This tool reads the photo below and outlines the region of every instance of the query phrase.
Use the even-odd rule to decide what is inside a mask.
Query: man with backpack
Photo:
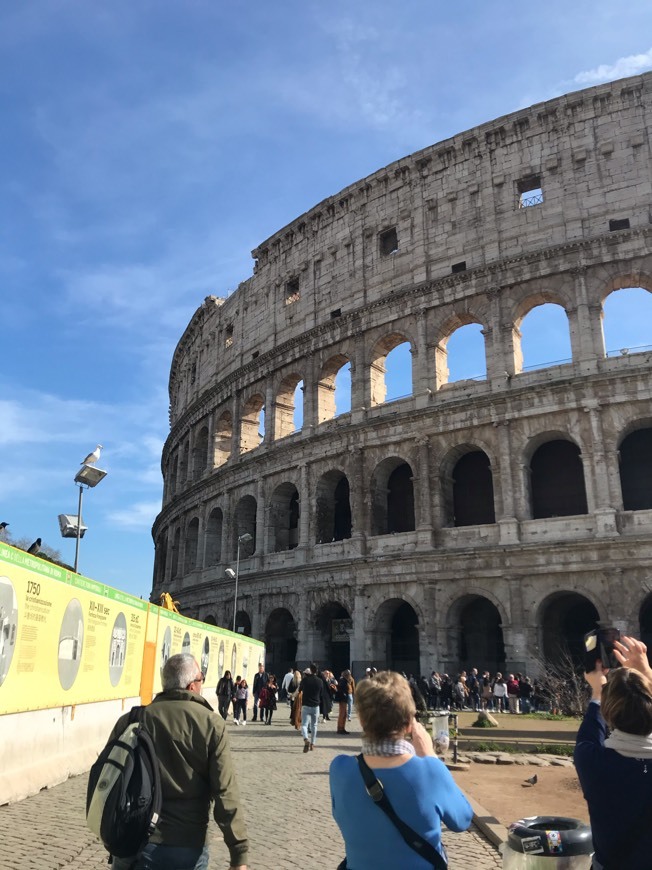
[[[180,867],[204,870],[209,866],[208,850],[205,846],[211,799],[215,801],[213,814],[230,854],[230,870],[245,870],[248,848],[247,834],[224,722],[201,695],[203,676],[195,658],[189,654],[178,654],[169,658],[162,671],[162,690],[147,707],[142,708],[138,720],[151,738],[158,759],[162,794],[161,812],[152,835],[136,857],[114,858],[112,870],[168,870]],[[130,721],[130,714],[126,714],[118,720],[109,741],[122,737]]]

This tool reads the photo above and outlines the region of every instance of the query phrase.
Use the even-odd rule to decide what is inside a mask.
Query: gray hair
[[[180,653],[172,656],[168,659],[161,673],[163,690],[166,691],[174,689],[186,689],[197,675],[198,665],[194,656],[187,653]]]

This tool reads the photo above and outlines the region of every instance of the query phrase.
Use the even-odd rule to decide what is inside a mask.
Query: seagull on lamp
[[[86,456],[86,458],[82,461],[81,465],[93,465],[98,462],[101,452],[102,448],[103,449],[101,444],[98,444],[95,450]]]
[[[34,555],[38,554],[41,548],[42,540],[39,536],[30,546],[27,550],[28,554]]]

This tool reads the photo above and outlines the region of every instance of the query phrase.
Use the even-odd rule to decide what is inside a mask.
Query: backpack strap
[[[448,865],[438,850],[408,825],[397,815],[385,793],[382,785],[364,759],[362,754],[358,754],[356,759],[365,784],[366,791],[380,809],[386,814],[397,829],[408,846],[419,854],[424,859],[431,862],[435,870],[446,870]]]

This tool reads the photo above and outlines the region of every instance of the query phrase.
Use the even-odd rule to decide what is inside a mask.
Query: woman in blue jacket
[[[358,716],[364,732],[362,747],[363,758],[381,783],[385,793],[397,815],[426,840],[445,858],[446,853],[441,841],[441,821],[454,831],[465,831],[472,822],[472,809],[445,766],[435,755],[431,739],[424,727],[415,721],[415,707],[408,681],[397,673],[386,671],[377,674],[373,680],[361,680],[356,687],[356,704]],[[425,870],[434,866],[408,846],[394,824],[367,793],[356,757],[340,755],[333,760],[330,769],[330,783],[333,815],[345,840],[347,870]]]
[[[646,645],[636,639],[626,636],[614,644],[616,657],[624,667],[606,671],[599,660],[596,669],[584,676],[592,689],[592,697],[577,736],[574,758],[578,775],[589,810],[594,846],[593,870],[652,870],[652,671],[648,663]],[[612,731],[607,738],[607,725]]]

